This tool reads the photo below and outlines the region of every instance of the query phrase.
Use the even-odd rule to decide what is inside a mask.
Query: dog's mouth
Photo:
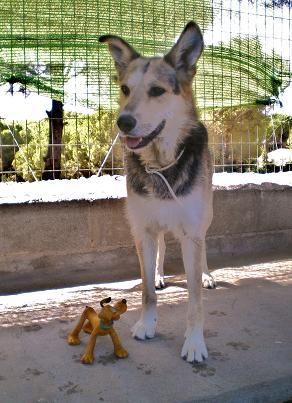
[[[151,133],[146,136],[140,137],[138,136],[122,135],[122,139],[124,143],[129,149],[134,150],[142,148],[146,146],[158,136],[163,129],[165,125],[166,121],[164,119]]]

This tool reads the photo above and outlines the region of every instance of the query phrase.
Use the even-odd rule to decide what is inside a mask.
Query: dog
[[[98,314],[93,308],[87,306],[83,312],[80,319],[73,330],[68,334],[67,341],[69,345],[79,345],[81,341],[80,342],[79,334],[82,328],[85,332],[91,334],[85,351],[81,358],[81,362],[84,364],[92,364],[94,360],[93,353],[97,336],[110,335],[114,346],[114,354],[119,358],[125,358],[128,356],[128,352],[124,348],[121,343],[117,333],[113,327],[114,321],[120,320],[120,315],[127,311],[127,301],[124,299],[117,302],[114,306],[104,305],[111,302],[111,296],[100,301],[100,304],[102,308]]]
[[[129,44],[123,39],[112,34],[100,36],[99,41],[107,44],[115,65],[120,91],[120,110],[117,121],[121,139],[126,149],[127,189],[127,212],[136,247],[142,275],[142,310],[140,319],[132,329],[132,335],[138,339],[154,338],[157,321],[157,300],[155,286],[164,287],[163,270],[163,262],[165,249],[164,234],[170,230],[180,241],[188,286],[188,296],[187,326],[181,356],[189,362],[201,362],[208,357],[203,333],[202,280],[209,287],[215,287],[214,279],[208,274],[206,255],[205,236],[213,217],[212,202],[212,167],[211,158],[208,148],[208,137],[206,129],[199,119],[195,107],[192,89],[192,81],[196,71],[196,65],[203,49],[203,39],[200,27],[192,20],[186,26],[176,42],[164,57],[143,57]]]

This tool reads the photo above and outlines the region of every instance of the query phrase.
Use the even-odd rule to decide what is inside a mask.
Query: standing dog
[[[155,267],[156,269],[156,286],[163,286],[164,233],[171,230],[180,241],[188,286],[189,300],[187,316],[187,328],[181,355],[191,362],[195,360],[200,362],[208,356],[203,334],[203,315],[201,289],[202,275],[205,271],[202,281],[211,287],[215,286],[212,277],[208,275],[205,242],[206,232],[212,220],[212,166],[208,146],[208,138],[206,129],[198,119],[192,93],[192,80],[196,71],[196,64],[203,50],[203,40],[201,30],[195,22],[189,22],[181,34],[177,42],[165,56],[149,58],[143,57],[125,41],[118,36],[106,35],[99,38],[100,42],[106,42],[114,60],[121,91],[120,98],[120,112],[117,122],[122,140],[127,150],[127,188],[128,192],[127,211],[138,254],[143,282],[142,303],[142,311],[140,319],[132,329],[133,336],[142,339],[154,337],[157,319],[155,284]]]

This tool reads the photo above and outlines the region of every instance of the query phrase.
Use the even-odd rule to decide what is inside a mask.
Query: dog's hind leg
[[[156,289],[161,289],[165,288],[164,275],[164,265],[165,249],[166,249],[164,237],[164,233],[160,232],[158,236],[158,248],[156,260],[155,275],[155,285]]]
[[[158,250],[156,259],[155,276],[155,288],[159,290],[166,287],[164,279],[164,263],[165,253],[166,247],[164,237],[164,232],[160,232],[158,238]],[[212,289],[216,288],[216,281],[209,271],[207,263],[206,248],[206,243],[205,240],[203,245],[202,260],[202,266],[203,270],[202,275],[202,287],[208,289]]]
[[[205,344],[203,332],[203,318],[202,295],[202,287],[201,283],[202,275],[202,263],[203,243],[203,239],[194,239],[184,235],[181,240],[181,244],[184,264],[187,279],[189,299],[187,317],[187,327],[185,335],[185,341],[182,349],[181,356],[186,358],[189,363],[194,361],[201,362],[208,357],[207,349]]]
[[[206,248],[206,242],[205,239],[203,243],[202,258],[202,271],[203,269],[202,276],[202,284],[203,288],[212,289],[216,288],[216,282],[215,278],[211,275],[208,269],[207,261]]]
[[[83,326],[83,331],[88,334],[92,334],[91,333],[93,329],[93,327],[89,321],[86,321],[84,325]]]
[[[155,334],[157,319],[157,307],[156,309],[157,299],[155,289],[155,264],[157,252],[157,236],[153,236],[148,233],[145,233],[143,239],[139,241],[135,240],[137,252],[140,264],[142,280],[142,310],[140,320],[132,327],[132,336],[139,339],[153,338]]]
[[[68,344],[72,345],[76,345],[80,344],[80,341],[79,334],[82,329],[85,322],[88,318],[88,312],[93,308],[87,307],[86,307],[83,312],[78,322],[72,332],[68,334],[67,339]]]

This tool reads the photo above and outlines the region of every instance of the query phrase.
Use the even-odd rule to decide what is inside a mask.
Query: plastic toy
[[[81,358],[82,363],[87,364],[92,364],[94,359],[93,353],[97,336],[101,336],[110,335],[114,346],[114,354],[119,358],[125,358],[128,356],[128,352],[123,347],[116,331],[115,331],[113,326],[114,322],[120,319],[120,315],[127,311],[127,301],[123,299],[115,304],[114,306],[108,305],[111,301],[111,297],[99,301],[102,308],[98,314],[92,307],[87,306],[83,312],[80,319],[74,329],[67,337],[68,344],[73,345],[79,345],[80,341],[79,334],[82,328],[85,332],[91,334],[84,353]]]

